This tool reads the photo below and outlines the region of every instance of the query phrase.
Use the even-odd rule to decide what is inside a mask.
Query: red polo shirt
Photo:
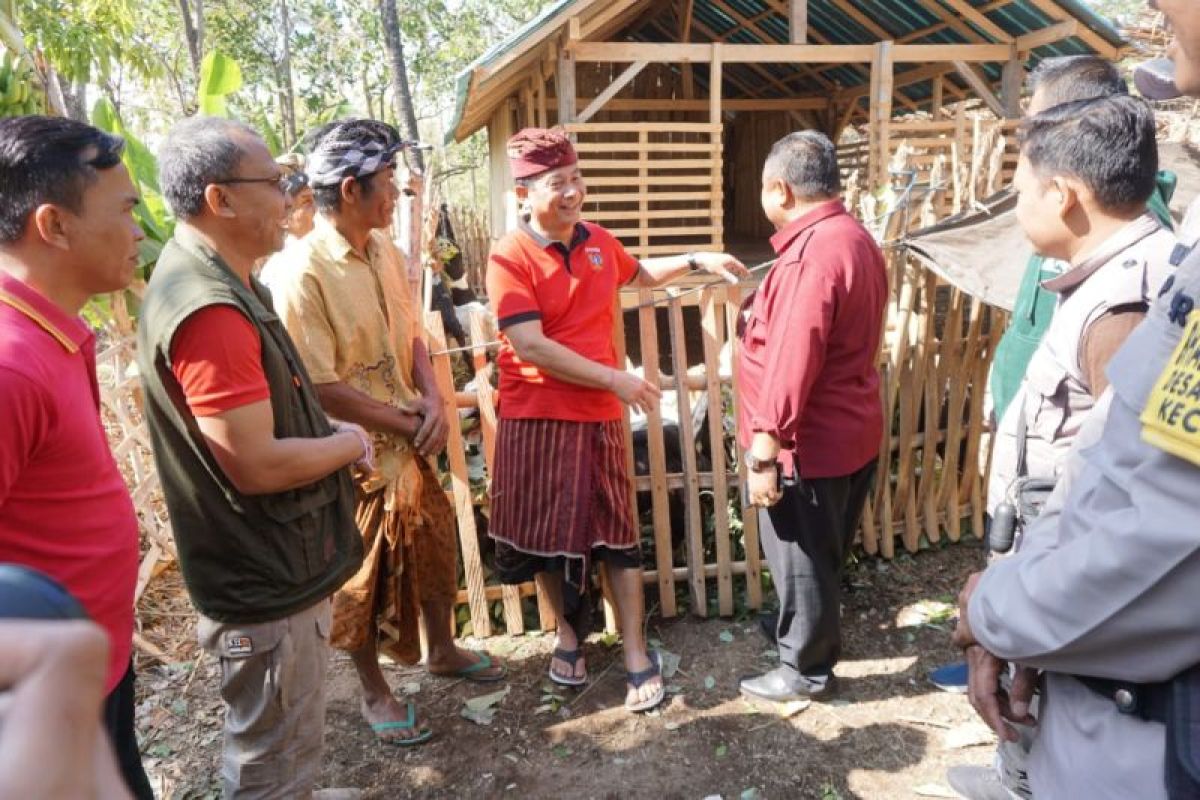
[[[526,225],[506,235],[493,246],[487,269],[487,293],[502,331],[509,325],[540,319],[545,336],[593,361],[613,367],[618,367],[613,341],[614,309],[618,288],[634,279],[641,265],[605,228],[583,221],[577,224],[570,245],[545,239]],[[577,385],[543,374],[535,365],[521,361],[503,333],[499,355],[499,415],[505,418],[530,418],[578,421],[610,421],[622,418],[620,399],[610,391]]]
[[[878,456],[883,424],[877,359],[887,298],[887,278],[883,256],[870,233],[835,200],[822,205],[777,232],[770,241],[779,258],[758,289],[744,304],[740,324],[741,344],[738,375],[739,397],[739,437],[743,447],[749,447],[754,432],[770,432],[781,441],[780,463],[784,474],[812,478],[845,476],[856,471]]]
[[[133,598],[139,561],[138,523],[129,493],[110,451],[100,419],[93,334],[79,318],[68,315],[30,287],[0,271],[0,437],[0,562],[20,564],[42,572],[61,582],[110,636],[110,655],[106,691],[114,690],[130,664],[134,616]]]

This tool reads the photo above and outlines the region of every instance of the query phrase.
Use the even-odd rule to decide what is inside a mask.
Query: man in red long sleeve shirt
[[[781,607],[775,631],[782,663],[773,671],[741,681],[742,693],[769,700],[786,701],[825,694],[832,690],[832,669],[840,654],[840,580],[845,554],[852,541],[874,475],[883,422],[876,363],[887,293],[885,260],[871,235],[842,205],[835,147],[822,133],[807,131],[789,134],[774,145],[763,169],[762,206],[778,232],[770,240],[779,260],[743,308],[739,328],[741,343],[738,378],[740,443],[746,450],[749,501],[759,507],[761,538]]]

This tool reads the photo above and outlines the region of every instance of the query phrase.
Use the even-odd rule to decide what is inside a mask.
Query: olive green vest
[[[170,344],[180,324],[197,309],[218,304],[233,306],[249,319],[261,337],[263,369],[270,389],[276,438],[320,438],[333,433],[295,348],[272,307],[267,290],[255,281],[248,288],[218,256],[182,227],[163,250],[147,289],[139,319],[138,362],[145,395],[145,413],[153,442],[155,458],[175,538],[182,573],[193,602],[201,613],[220,622],[249,623],[277,620],[311,606],[338,589],[362,562],[362,542],[354,521],[354,494],[349,470],[343,469],[304,487],[268,495],[244,495],[235,488],[208,449],[171,368]]]

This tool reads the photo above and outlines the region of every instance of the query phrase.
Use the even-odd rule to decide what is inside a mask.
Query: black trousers
[[[141,762],[141,757],[135,731],[135,695],[134,686],[135,674],[131,663],[121,681],[106,698],[103,710],[103,721],[113,746],[121,773],[130,792],[138,800],[154,800],[154,794]]]
[[[777,637],[781,662],[797,671],[805,680],[819,688],[827,681],[841,652],[840,604],[842,570],[877,469],[874,460],[850,475],[831,478],[803,479],[783,486],[781,499],[776,505],[759,511],[760,537],[780,603]]]

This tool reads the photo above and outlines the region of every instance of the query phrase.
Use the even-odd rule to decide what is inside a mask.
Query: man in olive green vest
[[[227,705],[222,777],[227,798],[309,798],[320,769],[331,594],[356,570],[362,558],[349,465],[371,466],[372,444],[359,426],[328,421],[289,336],[274,313],[266,290],[251,275],[253,264],[281,247],[288,204],[281,182],[282,171],[257,133],[239,122],[203,117],[185,120],[170,133],[160,153],[160,182],[165,198],[179,221],[173,238],[163,250],[145,296],[138,337],[139,366],[145,391],[145,409],[185,584],[198,611],[200,644],[222,664],[221,694]],[[353,790],[334,790],[324,796],[353,797]]]

